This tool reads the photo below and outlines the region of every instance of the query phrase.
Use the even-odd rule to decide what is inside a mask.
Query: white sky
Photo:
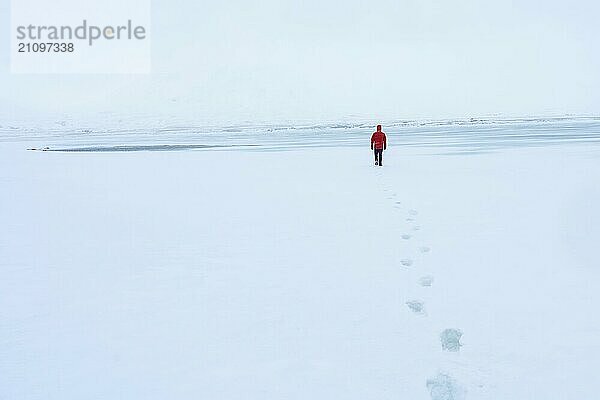
[[[70,117],[84,119],[105,111],[123,114],[143,114],[201,122],[221,123],[308,120],[427,118],[465,117],[487,115],[600,114],[600,3],[593,1],[531,1],[467,0],[451,1],[403,0],[344,1],[312,0],[301,1],[269,0],[259,2],[241,1],[155,0],[152,4],[152,35],[153,73],[149,75],[10,75],[9,70],[9,30],[5,28],[0,45],[0,118],[4,120]],[[9,0],[0,0],[0,26],[9,26]]]

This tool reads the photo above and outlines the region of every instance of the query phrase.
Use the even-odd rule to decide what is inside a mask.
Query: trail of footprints
[[[465,397],[466,392],[456,381],[456,380],[446,373],[439,372],[437,375],[427,380],[425,385],[429,392],[432,400],[459,400]],[[442,351],[453,352],[459,352],[461,345],[460,340],[463,334],[459,329],[449,328],[443,330],[439,336]],[[416,299],[409,299],[405,303],[409,310],[417,315],[423,316],[427,316],[424,300]],[[411,225],[409,229],[413,232],[420,232],[421,226],[416,224],[417,221],[418,211],[414,209],[409,209],[405,221]],[[418,279],[417,284],[424,288],[429,288],[433,286],[434,282],[434,275],[427,274],[422,276]],[[402,203],[395,200],[397,194],[393,193],[386,198],[394,201],[394,209],[402,210]],[[399,263],[404,267],[412,267],[414,264],[414,260],[409,258],[402,258]],[[417,248],[420,254],[427,254],[432,250],[427,246],[421,246]],[[414,236],[409,233],[404,233],[400,236],[403,241],[408,241]],[[389,193],[389,189],[384,191]]]

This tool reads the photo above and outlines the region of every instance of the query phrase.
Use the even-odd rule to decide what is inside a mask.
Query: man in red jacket
[[[383,159],[382,161],[383,150],[387,149],[387,142],[385,133],[380,130],[382,129],[381,125],[377,125],[377,131],[372,134],[371,139],[371,150],[374,150],[375,160],[375,165],[382,166]]]

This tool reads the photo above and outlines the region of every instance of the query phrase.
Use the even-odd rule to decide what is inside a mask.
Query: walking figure
[[[387,142],[385,133],[380,129],[382,129],[381,125],[377,125],[377,131],[372,134],[371,139],[371,150],[374,150],[375,161],[375,165],[383,166],[382,155],[383,157],[383,151],[387,149]]]

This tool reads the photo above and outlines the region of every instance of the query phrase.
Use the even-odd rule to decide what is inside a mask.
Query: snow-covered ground
[[[470,126],[394,128],[383,168],[372,167],[368,128],[311,135],[309,126],[298,137],[287,131],[283,137],[271,131],[244,138],[243,132],[223,139],[224,147],[202,148],[200,144],[219,145],[220,135],[175,137],[116,135],[111,140],[89,135],[3,136],[0,146],[0,399],[435,399],[594,399],[598,394],[597,373],[600,369],[599,264],[597,248],[600,238],[600,130],[597,123],[536,123],[507,128]],[[37,152],[24,149],[44,146],[76,152]],[[157,143],[183,146],[179,148],[146,147]],[[261,143],[257,148],[240,145]]]

